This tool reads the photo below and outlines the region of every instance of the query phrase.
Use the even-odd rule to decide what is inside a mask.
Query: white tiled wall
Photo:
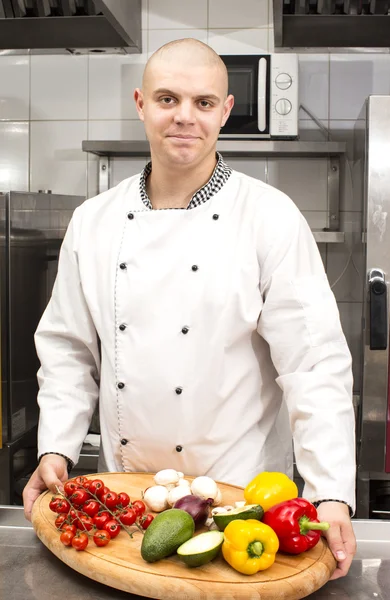
[[[220,53],[258,53],[273,50],[272,0],[242,0],[235,2],[218,0],[143,0],[142,21],[143,53],[135,56],[0,56],[0,191],[10,189],[26,190],[51,189],[55,192],[93,196],[97,193],[97,176],[96,159],[80,151],[83,139],[145,139],[142,123],[138,120],[133,99],[133,89],[141,84],[144,65],[152,52],[168,41],[185,37],[194,37],[207,43]],[[390,94],[390,53],[330,54],[305,53],[299,55],[300,73],[300,102],[330,131],[331,139],[348,141],[350,151],[353,125],[368,94]],[[348,234],[345,245],[319,247],[332,285],[341,309],[341,316],[358,366],[358,353],[355,348],[361,302],[362,263],[358,235],[362,206],[355,201],[348,165],[344,163],[342,171],[342,225]],[[232,166],[281,188],[288,193],[299,206],[312,227],[319,228],[326,225],[327,205],[326,160],[301,159],[297,160],[251,160],[231,160]],[[303,139],[323,140],[327,137],[302,108],[300,114],[300,134]],[[115,179],[130,175],[142,168],[143,161],[121,161],[114,166]]]

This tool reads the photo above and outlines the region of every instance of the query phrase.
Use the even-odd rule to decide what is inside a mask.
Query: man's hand
[[[66,459],[61,456],[53,454],[49,454],[42,457],[39,465],[32,475],[29,481],[23,491],[24,513],[27,520],[31,521],[32,505],[42,492],[48,489],[54,494],[57,493],[56,487],[63,491],[62,483],[68,479],[67,464]]]
[[[330,548],[337,561],[337,567],[331,579],[337,579],[346,575],[351,565],[353,557],[356,552],[356,541],[349,514],[348,506],[339,502],[323,502],[317,509],[319,521],[327,521],[330,525],[329,530],[323,533],[327,540]]]

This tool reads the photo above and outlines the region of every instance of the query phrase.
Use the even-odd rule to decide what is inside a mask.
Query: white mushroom
[[[217,488],[217,493],[214,499],[213,506],[215,506],[219,505],[222,501],[222,494],[219,488]]]
[[[169,491],[168,496],[168,503],[171,507],[172,506],[174,505],[176,501],[185,496],[190,495],[190,490],[189,486],[178,485]]]
[[[187,493],[191,493],[191,485],[189,481],[184,479],[185,478],[180,478],[176,485],[176,487],[184,487],[188,488],[189,492]]]
[[[177,472],[177,474],[179,478],[179,480],[184,478],[184,473],[181,472]]]
[[[149,507],[151,511],[156,512],[161,512],[168,508],[168,491],[166,487],[161,485],[157,485],[148,488],[144,493],[143,499]]]
[[[179,475],[176,470],[172,469],[165,469],[160,471],[154,476],[154,480],[156,485],[167,486],[175,486],[179,479]]]
[[[205,476],[201,476],[194,479],[191,485],[191,493],[201,498],[206,500],[210,498],[215,499],[218,493],[218,488],[216,482],[212,478]]]

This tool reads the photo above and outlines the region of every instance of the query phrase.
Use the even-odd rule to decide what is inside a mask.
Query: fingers
[[[24,513],[27,520],[31,521],[32,508],[35,501],[44,490],[48,489],[55,495],[58,490],[63,491],[63,483],[68,477],[66,461],[62,457],[52,456],[43,458],[41,463],[32,475],[23,492]]]
[[[346,575],[351,565],[356,549],[356,541],[351,522],[347,521],[339,524],[334,523],[326,533],[326,537],[330,548],[337,561],[337,567],[331,578],[332,580],[337,579]]]

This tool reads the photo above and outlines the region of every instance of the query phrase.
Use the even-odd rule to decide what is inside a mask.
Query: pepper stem
[[[299,518],[300,529],[300,533],[303,535],[309,531],[312,530],[324,531],[329,530],[330,526],[328,522],[311,522],[308,517],[303,517]]]
[[[263,544],[259,541],[255,541],[250,543],[247,549],[247,552],[250,558],[259,558],[263,553],[264,549]]]

